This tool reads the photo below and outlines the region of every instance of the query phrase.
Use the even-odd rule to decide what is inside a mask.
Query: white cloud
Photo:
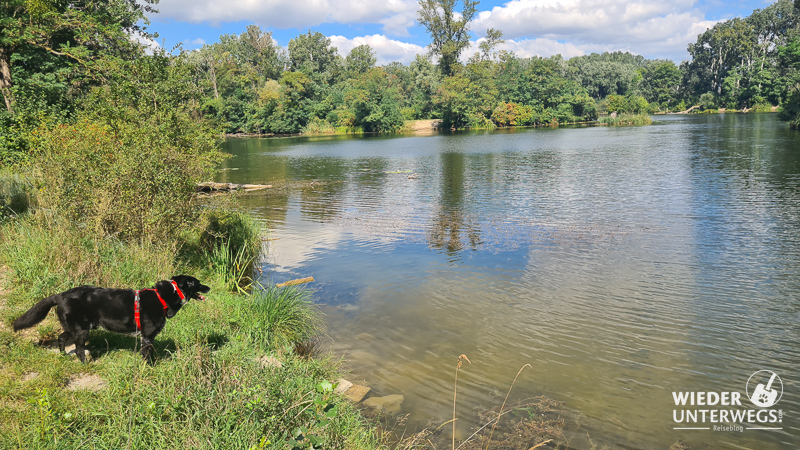
[[[159,18],[167,18],[195,23],[208,22],[215,26],[223,22],[251,21],[261,26],[272,28],[307,28],[317,26],[323,23],[380,23],[384,25],[384,31],[393,35],[407,35],[407,27],[412,26],[416,15],[417,5],[416,0],[391,0],[380,2],[369,0],[297,0],[288,2],[284,0],[230,0],[222,2],[211,0],[173,0],[158,4]]]
[[[197,38],[192,40],[187,39],[181,42],[186,46],[192,48],[199,48],[206,44],[205,40],[201,38]]]
[[[697,35],[716,22],[704,20],[703,13],[694,7],[695,0],[674,0],[669,2],[661,0],[513,0],[503,5],[480,13],[472,24],[472,29],[479,33],[491,27],[502,30],[507,39],[533,39],[541,44],[549,42],[568,42],[576,48],[588,49],[595,48],[629,51],[651,57],[669,58],[679,60],[687,57],[686,48],[688,43],[695,42]]]
[[[145,54],[152,55],[154,51],[161,48],[160,44],[154,40],[144,36],[138,32],[134,32],[129,35],[133,41],[136,42],[145,47]]]
[[[329,36],[332,45],[338,49],[340,55],[344,57],[354,48],[361,45],[368,45],[375,50],[377,59],[377,65],[384,65],[396,61],[406,64],[414,60],[416,54],[426,54],[426,48],[413,44],[390,39],[385,36],[376,34],[367,36],[357,37],[351,39],[339,35]]]

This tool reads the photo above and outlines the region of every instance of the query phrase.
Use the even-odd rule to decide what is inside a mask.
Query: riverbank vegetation
[[[327,133],[352,130],[385,132],[400,130],[406,120],[441,119],[442,128],[485,128],[590,121],[607,114],[650,114],[660,112],[682,112],[698,104],[694,111],[759,111],[783,104],[786,117],[795,117],[797,65],[798,16],[790,0],[780,1],[749,16],[720,22],[688,44],[691,59],[678,64],[668,60],[653,60],[629,53],[615,52],[572,57],[522,58],[511,53],[494,51],[502,41],[502,31],[489,29],[478,53],[467,55],[464,37],[470,26],[464,18],[475,9],[474,2],[466,2],[459,14],[448,2],[433,1],[421,3],[419,22],[425,24],[434,41],[430,55],[420,55],[407,65],[395,62],[376,67],[376,52],[364,44],[341,57],[326,36],[312,30],[293,39],[283,49],[267,31],[251,25],[239,35],[223,35],[218,43],[208,45],[190,54],[203,95],[201,110],[204,116],[227,133]],[[438,42],[450,36],[451,42]]]
[[[307,358],[308,341],[323,332],[319,313],[306,292],[292,288],[280,289],[254,285],[253,269],[261,254],[263,229],[249,215],[236,211],[236,201],[199,196],[196,183],[209,179],[224,156],[218,149],[219,131],[203,117],[196,68],[185,55],[148,54],[129,36],[145,31],[137,25],[150,4],[132,0],[86,7],[83,3],[5,2],[0,33],[0,54],[2,89],[5,105],[0,117],[0,267],[0,440],[3,448],[131,447],[136,448],[193,447],[222,448],[280,447],[319,448],[378,448],[381,444],[358,412],[333,392],[339,363],[328,358]],[[119,288],[144,288],[181,273],[194,275],[213,288],[206,301],[190,301],[156,339],[156,362],[148,366],[136,352],[137,338],[98,330],[89,336],[90,365],[59,354],[53,343],[61,328],[53,314],[33,330],[13,334],[10,323],[39,299],[84,283]]]

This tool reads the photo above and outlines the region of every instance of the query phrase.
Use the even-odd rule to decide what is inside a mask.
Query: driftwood
[[[272,188],[272,185],[246,184],[223,183],[209,182],[198,183],[197,187],[198,191],[207,193],[241,191],[242,190],[246,192],[261,190]]]
[[[315,281],[313,277],[305,277],[307,278],[296,279],[274,285],[277,287],[283,287],[302,284]]]
[[[687,114],[696,109],[700,109],[700,105],[696,105],[686,110],[681,112],[677,112],[676,114]]]

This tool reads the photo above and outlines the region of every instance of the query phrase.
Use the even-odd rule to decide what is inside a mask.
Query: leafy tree
[[[501,44],[505,42],[502,38],[503,34],[502,31],[491,28],[487,30],[485,38],[480,42],[479,47],[483,59],[490,59],[492,56],[491,51],[496,47]]]
[[[131,35],[149,36],[143,31],[147,21],[144,12],[152,12],[152,0],[79,1],[69,0],[56,1],[44,0],[8,0],[0,3],[0,94],[4,98],[0,115],[0,160],[7,162],[25,157],[30,131],[44,120],[66,121],[74,112],[75,100],[84,94],[89,87],[97,85],[107,78],[107,65],[101,62],[111,58],[132,59],[142,54],[141,47],[131,40]]]
[[[646,64],[644,57],[626,52],[608,52],[601,54],[594,53],[589,55],[571,58],[567,63],[567,72],[572,79],[576,81],[587,90],[588,94],[597,99],[605,98],[609,95],[627,95],[635,89],[641,77],[639,72]]]
[[[354,78],[365,73],[375,66],[377,60],[375,51],[368,45],[361,45],[352,49],[345,59],[345,65],[348,78]]]
[[[667,60],[656,60],[647,62],[644,66],[639,69],[640,81],[637,89],[648,102],[657,104],[667,108],[671,105],[677,104],[681,78],[681,72],[674,62]]]
[[[319,32],[313,32],[309,30],[307,34],[302,34],[290,41],[288,46],[290,66],[290,70],[297,72],[302,71],[308,76],[314,77],[318,82],[327,83],[331,81],[339,70],[339,56],[336,48],[331,46],[331,40]]]
[[[369,132],[392,132],[400,130],[405,122],[400,109],[401,100],[396,77],[391,76],[382,68],[372,68],[353,80],[353,86],[345,95],[345,101],[353,113],[354,124]]]
[[[418,22],[426,28],[432,39],[430,50],[432,55],[438,56],[440,70],[445,77],[453,74],[461,52],[469,46],[469,24],[477,12],[477,6],[480,0],[462,0],[462,10],[459,16],[455,10],[456,0],[419,0]]]

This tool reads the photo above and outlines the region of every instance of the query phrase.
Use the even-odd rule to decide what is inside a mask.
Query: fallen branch
[[[305,277],[307,278],[296,279],[274,285],[277,287],[283,287],[297,285],[315,281],[313,277]]]
[[[272,185],[248,184],[220,183],[212,182],[201,182],[203,183],[198,183],[197,188],[199,192],[211,193],[218,192],[229,192],[242,190],[248,192],[272,188]]]

